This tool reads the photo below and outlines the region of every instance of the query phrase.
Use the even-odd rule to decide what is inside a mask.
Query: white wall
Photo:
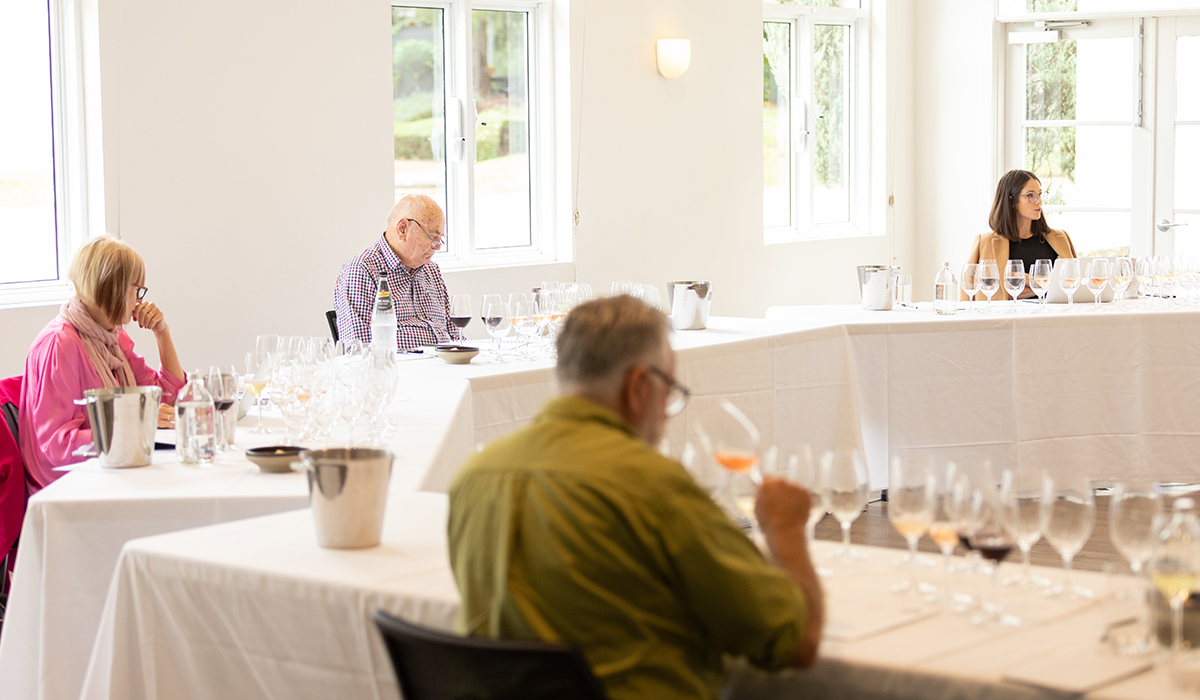
[[[392,202],[389,5],[378,0],[261,0],[251,3],[222,0],[187,6],[150,0],[100,0],[107,219],[146,258],[151,296],[166,311],[186,368],[203,364],[240,362],[258,332],[325,334],[323,311],[332,306],[332,283],[342,262],[372,242]],[[545,279],[579,278],[604,291],[615,278],[664,284],[668,279],[703,278],[715,281],[714,314],[757,316],[772,304],[857,302],[854,265],[894,260],[908,269],[923,247],[912,234],[914,217],[941,230],[944,220],[928,221],[928,207],[943,207],[953,168],[930,173],[924,160],[933,150],[947,157],[959,148],[943,145],[923,123],[933,110],[927,100],[911,100],[912,32],[935,43],[948,39],[919,28],[934,7],[975,20],[980,13],[948,0],[888,1],[889,49],[875,62],[892,76],[876,95],[888,97],[890,120],[874,134],[891,133],[894,158],[883,185],[895,181],[896,207],[881,216],[899,235],[766,246],[762,242],[761,137],[761,7],[748,0],[570,0],[574,103],[582,98],[583,128],[572,155],[580,161],[576,263],[448,273],[451,290],[476,294],[525,290]],[[0,376],[19,373],[29,342],[56,309],[0,310]],[[692,40],[692,66],[684,77],[668,82],[654,72],[654,39],[673,35]],[[925,71],[952,71],[955,62],[924,46],[915,55]],[[917,75],[915,89],[960,100],[962,88]],[[152,337],[134,330],[139,350],[155,359]],[[912,177],[914,160],[938,181]],[[961,36],[950,45],[978,43],[979,37]]]

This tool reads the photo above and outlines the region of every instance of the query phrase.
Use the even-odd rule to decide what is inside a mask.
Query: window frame
[[[433,259],[443,269],[456,271],[477,268],[501,267],[561,261],[564,246],[556,233],[559,208],[556,198],[554,41],[552,0],[392,0],[389,6],[440,9],[444,12],[444,88],[446,124],[446,205],[448,248],[436,253]],[[530,245],[486,249],[476,249],[474,181],[477,115],[474,102],[472,16],[473,10],[525,12],[527,77],[530,217]],[[462,120],[461,138],[465,139],[461,158],[451,159],[449,120],[460,115]]]
[[[95,67],[85,62],[85,55],[96,60],[94,42],[85,41],[95,18],[79,0],[48,0],[47,8],[49,26],[52,157],[57,275],[55,279],[23,282],[0,283],[0,309],[61,304],[75,293],[67,274],[74,252],[89,238],[91,230],[104,231],[102,164],[99,137],[88,140],[89,124],[99,125],[99,100],[95,91],[85,90],[85,79],[96,80]],[[101,129],[93,128],[97,136]]]
[[[863,0],[860,8],[826,7],[764,3],[762,23],[773,22],[789,23],[793,45],[791,55],[790,115],[792,126],[790,137],[791,153],[790,173],[792,177],[791,220],[789,226],[763,227],[765,244],[858,237],[872,235],[871,228],[871,71],[870,0]],[[817,224],[813,222],[813,139],[816,128],[814,64],[814,28],[818,25],[841,25],[849,27],[849,103],[846,108],[850,139],[847,146],[851,171],[848,181],[849,221]]]

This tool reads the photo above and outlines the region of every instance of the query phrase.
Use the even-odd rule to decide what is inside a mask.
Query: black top
[[[1027,239],[1010,242],[1009,255],[1009,260],[1023,260],[1025,268],[1025,272],[1029,273],[1037,259],[1048,259],[1053,263],[1059,256],[1041,234],[1037,234]]]

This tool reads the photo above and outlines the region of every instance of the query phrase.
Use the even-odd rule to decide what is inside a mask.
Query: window
[[[457,267],[555,260],[557,244],[554,236],[553,115],[549,4],[542,2],[473,3],[453,1],[439,4],[411,3],[392,7],[394,144],[396,197],[421,192],[437,200],[447,215],[448,246],[435,257],[441,266]]]
[[[13,0],[0,5],[0,94],[4,95],[0,108],[0,251],[0,307],[62,302],[72,291],[65,275],[74,250],[87,237],[82,139],[79,103],[69,86],[76,86],[77,32],[69,6],[43,0]]]
[[[1116,11],[1090,16],[1078,13],[1085,0],[1029,0],[1024,12],[1060,17],[1035,24],[1034,15],[1007,17],[1005,169],[1022,168],[1036,172],[1049,195],[1042,204],[1050,226],[1068,231],[1080,256],[1199,254],[1200,240],[1194,225],[1200,223],[1200,200],[1193,196],[1200,173],[1193,163],[1200,112],[1193,108],[1200,100],[1195,60],[1200,13],[1156,17],[1137,14],[1121,16]],[[1108,2],[1104,10],[1119,10],[1118,3]]]
[[[768,243],[867,234],[869,212],[868,187],[868,128],[867,11],[855,0],[828,0],[805,4],[768,3],[764,5],[763,46],[764,214],[765,239]]]

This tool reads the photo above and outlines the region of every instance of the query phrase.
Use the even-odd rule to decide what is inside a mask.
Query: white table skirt
[[[399,695],[385,649],[369,618],[377,608],[433,628],[452,629],[459,601],[446,553],[446,497],[440,493],[391,497],[381,547],[355,551],[326,550],[317,546],[310,512],[298,511],[137,540],[126,545],[110,592],[82,696],[86,700],[171,698],[201,700],[241,697],[313,698],[350,697],[395,700]],[[1019,628],[974,627],[967,618],[887,589],[905,575],[891,566],[899,550],[863,548],[871,558],[825,581],[830,615],[820,663],[813,670],[768,676],[745,668],[732,674],[725,697],[1058,698],[1057,692],[1011,682],[1004,676],[1047,658],[1108,665],[1120,663],[1100,650],[1097,641],[1104,622],[1129,613],[1118,605],[1051,601],[1036,593],[1014,597],[1008,607],[1025,618]],[[1155,670],[1108,686],[1096,698],[1178,698],[1162,671]],[[1104,592],[1129,578],[1077,572],[1074,580]],[[871,629],[882,618],[896,614],[909,618],[884,631]],[[833,549],[832,543],[817,543],[814,556],[823,558]],[[1059,580],[1056,570],[1039,569],[1039,573]],[[1015,573],[1017,565],[1005,564],[1003,574]]]

